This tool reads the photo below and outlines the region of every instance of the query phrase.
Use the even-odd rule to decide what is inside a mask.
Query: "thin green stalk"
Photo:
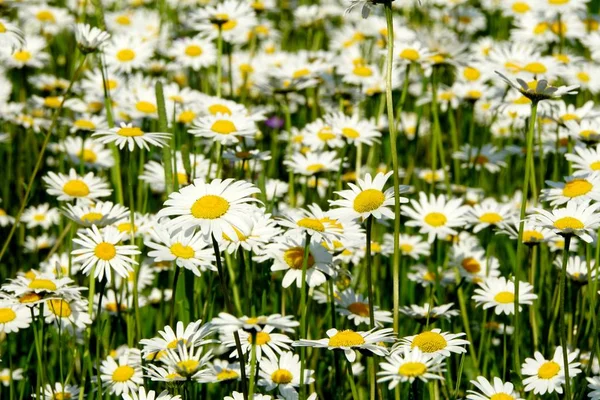
[[[158,81],[155,87],[155,93],[158,111],[158,128],[159,132],[167,132],[168,128],[166,109],[162,82]],[[173,175],[170,146],[166,145],[162,149],[162,159],[165,172],[165,192],[167,196],[173,191]],[[171,144],[172,140],[169,141]]]
[[[256,331],[252,331],[251,336],[252,339],[251,352],[250,379],[249,380],[249,389],[248,398],[253,400],[254,396],[254,389],[256,370],[256,341],[257,335]]]
[[[223,45],[222,28],[222,24],[218,24],[217,50],[217,75],[216,80],[217,78],[216,96],[221,98],[222,69],[222,61]]]
[[[531,168],[533,157],[533,145],[534,131],[537,118],[537,108],[538,104],[535,100],[532,104],[527,137],[527,145],[525,167],[525,174],[522,192],[522,197],[520,213],[520,220],[518,237],[516,261],[513,265],[513,275],[515,282],[514,317],[514,328],[513,340],[514,362],[515,370],[520,372],[520,327],[519,318],[520,314],[519,309],[519,286],[520,276],[519,272],[521,267],[524,248],[523,237],[524,225],[524,221],[528,196],[529,185],[529,181],[532,173]]]
[[[306,338],[306,276],[308,265],[308,261],[310,253],[310,249],[311,237],[307,230],[305,237],[304,252],[303,256],[301,293],[300,310],[301,317],[300,330],[300,338]],[[306,388],[304,383],[304,379],[306,364],[306,349],[303,345],[300,350],[301,350],[300,392],[300,400],[304,400],[306,397]]]
[[[565,242],[564,243],[562,264],[559,287],[560,309],[559,319],[560,333],[560,340],[563,352],[563,357],[565,380],[565,399],[571,400],[570,380],[569,373],[568,351],[567,334],[567,324],[565,321],[565,308],[566,286],[566,276],[567,264],[569,256],[569,249],[572,236],[569,234],[564,237]]]
[[[393,324],[394,332],[398,334],[399,328],[400,286],[400,250],[399,245],[400,223],[400,179],[398,175],[399,166],[398,161],[397,136],[394,116],[392,90],[393,50],[394,37],[393,28],[393,17],[391,1],[385,2],[385,11],[387,27],[387,46],[388,46],[386,58],[386,98],[390,139],[390,143],[393,175],[394,195],[394,231],[393,236],[394,246],[392,264],[393,296]],[[410,70],[407,66],[405,77],[405,87],[407,84]],[[372,295],[368,298],[372,301]],[[371,318],[373,318],[373,314],[371,311]],[[370,247],[370,240],[368,240]],[[374,324],[372,320],[371,325]]]

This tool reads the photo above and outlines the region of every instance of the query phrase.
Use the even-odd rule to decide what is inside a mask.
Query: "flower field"
[[[460,400],[600,399],[600,107],[594,104],[600,92],[600,0],[64,0],[48,2],[8,0],[0,5],[0,398],[62,400],[278,400]]]

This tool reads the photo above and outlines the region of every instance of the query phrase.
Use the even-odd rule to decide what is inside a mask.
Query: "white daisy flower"
[[[145,132],[140,128],[130,123],[121,122],[120,127],[116,127],[106,130],[98,130],[91,136],[97,139],[100,143],[109,144],[113,143],[120,149],[127,147],[129,151],[133,151],[136,147],[145,149],[150,152],[150,148],[149,144],[157,147],[161,147],[165,146],[171,136],[169,133],[153,132]]]
[[[77,23],[75,27],[75,35],[78,46],[83,53],[88,53],[93,52],[100,47],[109,39],[111,35],[107,32],[100,29],[96,27],[92,27],[88,24]]]
[[[591,243],[596,230],[600,224],[600,215],[597,211],[600,206],[600,202],[591,205],[586,202],[578,203],[572,202],[568,202],[566,207],[553,209],[550,212],[540,208],[533,209],[535,213],[528,217],[533,224],[541,227],[550,229],[557,234],[562,235],[574,235],[579,237],[587,243]]]
[[[495,314],[499,315],[503,313],[507,315],[514,314],[515,294],[515,285],[513,281],[509,281],[503,277],[494,278],[490,277],[479,283],[480,288],[475,289],[472,299],[479,305],[483,305],[483,309],[494,308]],[[519,282],[519,310],[522,310],[521,304],[529,305],[533,304],[533,300],[537,299],[537,295],[533,293],[533,286],[526,282]]]
[[[280,394],[284,395],[287,392],[292,391],[296,392],[301,383],[308,385],[312,384],[315,380],[313,377],[314,371],[309,369],[303,369],[304,376],[301,380],[302,374],[301,369],[300,356],[290,352],[284,352],[277,358],[272,358],[268,360],[263,360],[260,365],[258,386],[265,386],[267,391],[278,388]]]
[[[209,138],[224,145],[230,145],[240,143],[240,138],[251,137],[255,136],[258,130],[254,120],[242,114],[226,114],[218,113],[215,115],[211,115],[197,119],[192,127],[187,131],[196,136]]]
[[[579,202],[600,201],[600,172],[593,172],[588,174],[579,174],[576,176],[565,177],[565,183],[561,182],[545,181],[552,188],[542,189],[541,201],[550,201],[550,206],[559,206],[569,202]]]
[[[443,380],[444,362],[442,357],[434,356],[424,353],[418,348],[409,349],[407,348],[402,352],[394,352],[387,356],[384,362],[379,364],[381,371],[376,374],[381,377],[376,381],[380,383],[389,382],[388,389],[394,389],[399,383],[406,382],[413,382],[417,379],[426,382],[433,380]]]
[[[293,346],[298,347],[305,347],[326,348],[330,350],[340,350],[344,352],[346,359],[350,362],[354,362],[356,358],[356,351],[367,351],[383,357],[388,354],[388,350],[379,343],[390,343],[394,341],[394,334],[392,328],[374,329],[364,332],[349,330],[338,331],[337,329],[333,328],[326,331],[328,338],[316,340],[309,340],[303,339],[293,342]]]
[[[95,225],[100,228],[109,225],[111,225],[120,220],[129,216],[130,212],[128,208],[116,203],[99,201],[92,204],[75,204],[77,205],[67,204],[61,211],[65,216],[81,226],[88,227]]]
[[[119,356],[116,360],[110,356],[103,361],[100,367],[100,378],[103,382],[103,386],[108,388],[109,393],[117,396],[138,390],[138,387],[143,384],[143,374],[141,366],[141,359],[139,350],[135,349],[128,349],[125,353]]]
[[[522,365],[521,373],[527,377],[522,381],[525,386],[524,390],[527,392],[533,391],[535,395],[542,395],[555,392],[561,394],[563,393],[562,385],[565,383],[565,368],[563,360],[563,349],[558,345],[551,360],[546,360],[540,352],[535,352],[534,358],[527,358]],[[568,352],[568,361],[569,375],[571,379],[581,372],[578,362],[573,362],[577,356],[577,352]]]
[[[437,355],[445,357],[449,357],[453,353],[461,354],[468,352],[463,346],[471,344],[466,340],[459,338],[466,335],[463,333],[454,334],[447,332],[443,332],[439,329],[432,329],[432,330],[422,332],[416,335],[405,337],[394,347],[401,350],[419,348],[422,352],[433,356]]]
[[[17,332],[21,329],[27,329],[30,325],[32,321],[32,316],[30,308],[21,304],[15,304],[5,301],[0,301],[0,332],[7,334],[14,332]]]
[[[147,392],[146,393],[146,389],[141,385],[137,391],[132,391],[128,393],[123,393],[122,396],[123,400],[181,400],[181,395],[171,395],[165,390],[158,394],[158,397],[153,389]]]
[[[60,173],[48,172],[48,175],[43,177],[43,181],[47,184],[47,193],[54,196],[60,201],[72,200],[76,199],[91,200],[108,196],[112,193],[112,189],[109,189],[109,185],[101,178],[94,176],[94,173],[90,172],[84,176],[78,175],[74,169],[70,169],[68,175]]]
[[[467,393],[466,399],[471,400],[494,400],[498,399],[507,400],[523,400],[515,389],[513,384],[509,382],[504,383],[500,378],[496,377],[493,380],[493,384],[484,377],[479,375],[476,380],[472,380],[471,383],[480,391],[468,390]]]
[[[361,323],[368,324],[370,323],[370,315],[368,298],[364,298],[363,295],[354,292],[353,288],[347,288],[346,290],[336,293],[335,299],[336,307],[336,311],[340,314],[347,317],[351,321],[353,321],[355,326],[359,326]],[[374,311],[375,327],[382,327],[384,323],[391,323],[393,320],[389,311],[380,311],[378,306],[374,306]]]
[[[123,240],[124,234],[120,232],[115,228],[110,226],[101,229],[100,231],[95,225],[78,234],[78,238],[74,238],[72,241],[82,247],[71,252],[75,257],[73,261],[82,264],[81,270],[84,274],[89,275],[93,272],[95,278],[101,280],[106,277],[107,281],[111,283],[113,271],[122,278],[126,278],[133,269],[132,265],[138,263],[131,257],[141,253],[135,245],[117,245]]]

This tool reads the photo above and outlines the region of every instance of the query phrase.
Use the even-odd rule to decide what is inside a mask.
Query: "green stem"
[[[560,324],[560,340],[563,352],[563,357],[565,380],[565,399],[571,400],[570,379],[569,374],[567,332],[567,324],[565,321],[565,308],[566,286],[566,272],[569,255],[569,250],[571,239],[571,235],[566,235],[564,244],[562,264],[559,289],[560,305],[560,312],[559,316]],[[590,364],[593,359],[593,354],[590,359]]]
[[[300,335],[301,338],[306,338],[306,311],[305,313],[306,305],[306,276],[308,265],[308,261],[310,254],[310,248],[311,238],[308,232],[306,232],[305,237],[304,252],[303,256],[302,273],[300,313],[301,314]],[[306,389],[304,383],[304,379],[306,364],[306,348],[301,346],[301,360],[300,383],[300,400],[304,400],[306,397]]]

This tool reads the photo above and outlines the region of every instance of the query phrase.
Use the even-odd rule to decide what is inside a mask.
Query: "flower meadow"
[[[600,105],[600,0],[59,0],[48,3],[29,0],[0,3],[0,399],[246,400],[451,400],[600,399]]]

